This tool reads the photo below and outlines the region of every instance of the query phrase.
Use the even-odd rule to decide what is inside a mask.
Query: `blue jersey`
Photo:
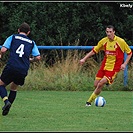
[[[28,68],[29,70],[30,63],[29,59],[30,55],[36,56],[40,55],[40,53],[35,42],[32,40],[31,40],[26,36],[22,34],[15,34],[10,36],[5,40],[5,41],[3,45],[5,47],[10,50],[9,58],[7,63],[7,67],[17,71],[23,74],[27,74]]]

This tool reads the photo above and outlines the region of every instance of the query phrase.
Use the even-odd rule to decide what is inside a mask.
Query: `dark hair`
[[[113,25],[109,25],[105,28],[112,28],[113,30],[114,31],[115,31],[115,27]]]
[[[29,30],[30,32],[30,26],[25,22],[23,22],[20,26],[19,28],[20,32],[23,32],[27,34],[28,32]]]

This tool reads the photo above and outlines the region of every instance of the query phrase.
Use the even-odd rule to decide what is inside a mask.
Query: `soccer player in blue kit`
[[[30,26],[25,22],[23,23],[22,23],[18,29],[18,34],[13,34],[7,38],[2,46],[0,53],[0,58],[2,58],[3,54],[7,51],[9,50],[9,58],[6,65],[3,70],[0,79],[0,95],[5,105],[2,108],[2,115],[4,116],[8,114],[11,106],[15,99],[16,97],[18,84],[19,85],[21,86],[24,85],[26,75],[27,77],[29,66],[30,68],[30,62],[39,60],[41,59],[40,54],[40,53],[35,42],[28,37],[28,36],[30,33]],[[8,86],[10,83],[10,89],[9,96],[8,96],[6,88],[7,84]],[[33,58],[30,57],[33,56]]]

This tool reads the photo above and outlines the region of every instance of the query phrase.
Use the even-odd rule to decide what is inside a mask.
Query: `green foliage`
[[[78,40],[78,45],[82,46],[87,45],[92,46],[96,45],[99,40],[105,36],[105,27],[109,24],[113,24],[116,28],[116,34],[125,39],[128,44],[132,46],[133,34],[133,24],[132,26],[133,19],[132,8],[124,8],[120,7],[121,2],[0,2],[0,15],[1,19],[0,24],[1,25],[0,30],[0,45],[2,45],[6,38],[10,35],[16,33],[19,26],[24,21],[30,24],[31,28],[31,34],[28,36],[35,41],[37,45],[41,46],[48,45],[48,46],[55,45],[59,46],[70,45],[74,45]],[[52,50],[50,52],[46,50],[40,50],[41,54],[45,54],[47,56],[47,60],[53,62],[54,54]],[[126,4],[132,4],[132,2],[123,2]],[[99,58],[96,57],[96,58],[99,63]]]
[[[1,27],[0,34],[1,38],[0,43],[2,44],[6,37],[12,34],[17,32],[17,29],[20,24],[25,21],[29,23],[32,31],[30,37],[36,41],[38,45],[65,45],[72,44],[79,39],[80,41],[79,45],[96,45],[99,39],[105,36],[105,28],[108,24],[112,24],[116,27],[116,31],[118,35],[119,35],[128,41],[129,45],[132,45],[133,29],[132,25],[133,17],[131,8],[124,8],[120,7],[121,2],[1,2],[0,5]],[[130,2],[123,2],[126,4],[133,4]]]

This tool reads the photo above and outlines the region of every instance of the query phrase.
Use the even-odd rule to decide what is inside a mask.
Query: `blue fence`
[[[52,50],[57,49],[61,49],[74,50],[80,50],[78,49],[86,50],[90,50],[94,47],[92,46],[38,46],[38,49],[48,49]],[[124,71],[124,78],[123,76],[124,80],[124,86],[127,86],[128,76],[128,66],[126,66],[126,69]],[[125,52],[124,57],[124,61],[126,59],[127,55]],[[130,46],[131,49],[133,49],[133,46]],[[1,49],[1,45],[0,47]]]

